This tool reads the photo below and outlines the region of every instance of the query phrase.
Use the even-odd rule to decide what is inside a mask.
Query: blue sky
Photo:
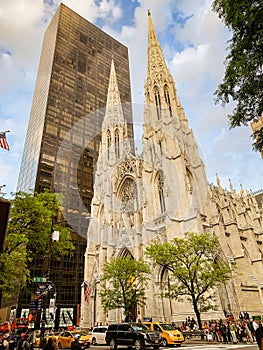
[[[263,164],[260,155],[251,149],[250,127],[241,127],[230,131],[227,116],[233,106],[222,107],[214,104],[214,93],[223,76],[227,41],[230,37],[229,33],[211,9],[211,0],[130,0],[63,0],[65,4],[121,42],[128,46],[129,50],[133,103],[144,103],[144,80],[146,76],[147,30],[147,9],[151,10],[153,22],[169,68],[175,80],[177,91],[198,144],[201,156],[205,164],[208,182],[216,183],[216,172],[223,187],[229,189],[229,178],[236,190],[240,191],[240,183],[245,189],[254,191],[263,187]],[[44,31],[61,1],[25,0],[13,0],[0,2],[0,131],[11,130],[7,137],[11,150],[7,151],[0,149],[0,185],[6,185],[4,190],[9,198],[11,192],[15,192],[32,101]],[[138,125],[143,121],[135,120]]]

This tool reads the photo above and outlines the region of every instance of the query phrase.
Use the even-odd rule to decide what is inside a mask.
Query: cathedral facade
[[[112,59],[106,109],[101,134],[101,141],[94,184],[94,196],[92,201],[91,218],[87,238],[87,247],[85,255],[85,271],[84,280],[91,288],[89,297],[85,299],[83,290],[81,309],[81,327],[90,327],[96,324],[103,324],[123,319],[123,310],[114,310],[106,314],[103,310],[99,295],[100,283],[104,263],[116,257],[127,257],[149,261],[144,253],[147,246],[153,241],[166,242],[176,237],[183,237],[185,232],[210,232],[218,237],[224,253],[224,259],[230,264],[235,264],[236,268],[232,279],[225,287],[218,291],[218,311],[202,314],[202,319],[222,319],[227,311],[237,317],[242,310],[252,315],[263,315],[263,298],[262,239],[263,231],[262,208],[251,193],[247,193],[241,186],[240,192],[236,192],[230,181],[230,190],[223,189],[218,178],[216,186],[208,183],[203,163],[199,155],[193,132],[190,128],[178,96],[173,78],[168,70],[149,12],[148,17],[148,53],[147,76],[145,82],[145,101],[141,155],[132,151],[131,141],[128,137],[128,127],[119,93],[114,63]],[[167,273],[157,268],[152,268],[152,277],[146,292],[146,305],[135,310],[137,318],[151,317],[155,321],[182,322],[188,316],[194,316],[192,306],[186,302],[180,303],[159,297],[161,283],[167,278]]]

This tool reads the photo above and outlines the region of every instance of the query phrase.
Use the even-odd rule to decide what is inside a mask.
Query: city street
[[[167,347],[165,348],[163,347],[159,349],[164,350],[171,350],[180,349],[187,350],[185,349],[194,350],[200,350],[204,349],[211,350],[219,350],[223,349],[228,350],[240,350],[238,349],[247,350],[258,350],[258,347],[256,343],[250,344],[231,344],[213,343],[215,344],[207,343],[194,342],[190,343],[185,343],[180,347]],[[101,345],[97,346],[91,346],[91,348],[89,349],[96,350],[109,350],[109,347],[105,345]],[[127,347],[118,347],[119,350],[127,350]]]
[[[184,344],[179,348],[186,350],[186,349],[197,350],[205,349],[210,350],[217,350],[221,349],[230,350],[230,349],[235,350],[241,349],[252,350],[258,350],[258,348],[256,344],[250,344],[246,345],[242,344],[238,345],[222,344],[204,344],[200,345],[188,344]]]

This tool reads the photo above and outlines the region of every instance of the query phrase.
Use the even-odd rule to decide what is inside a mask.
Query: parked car
[[[168,323],[154,322],[144,322],[142,323],[146,325],[152,330],[153,330],[161,332],[162,340],[162,345],[165,346],[172,345],[181,346],[184,341],[184,337],[180,331],[175,329],[172,325]]]
[[[91,336],[90,332],[80,331],[81,330],[78,330],[74,331],[64,331],[60,333],[57,339],[58,345],[58,346],[60,349],[65,348],[71,348],[71,344],[74,340],[75,338],[73,337],[77,334],[80,334],[79,342],[83,347],[88,348],[90,347],[91,343]]]
[[[140,350],[151,347],[155,350],[159,349],[162,343],[161,333],[156,331],[152,331],[145,325],[141,323],[136,323],[130,322],[132,323],[116,323],[109,325],[107,330],[105,339],[107,344],[109,345],[111,350],[116,350],[119,345],[121,346],[125,345],[129,347],[135,347],[136,350]]]
[[[96,326],[98,327],[94,327],[91,332],[91,341],[93,345],[95,345],[106,344],[105,337],[106,332],[108,328],[108,326]]]

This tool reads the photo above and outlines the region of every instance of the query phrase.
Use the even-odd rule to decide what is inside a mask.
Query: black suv
[[[152,331],[145,325],[140,323],[136,323],[130,322],[132,323],[117,323],[109,325],[107,330],[105,339],[107,344],[109,345],[111,350],[116,350],[118,345],[125,345],[129,347],[127,348],[135,347],[136,350],[141,350],[147,347],[151,347],[157,350],[162,345],[161,332]]]

